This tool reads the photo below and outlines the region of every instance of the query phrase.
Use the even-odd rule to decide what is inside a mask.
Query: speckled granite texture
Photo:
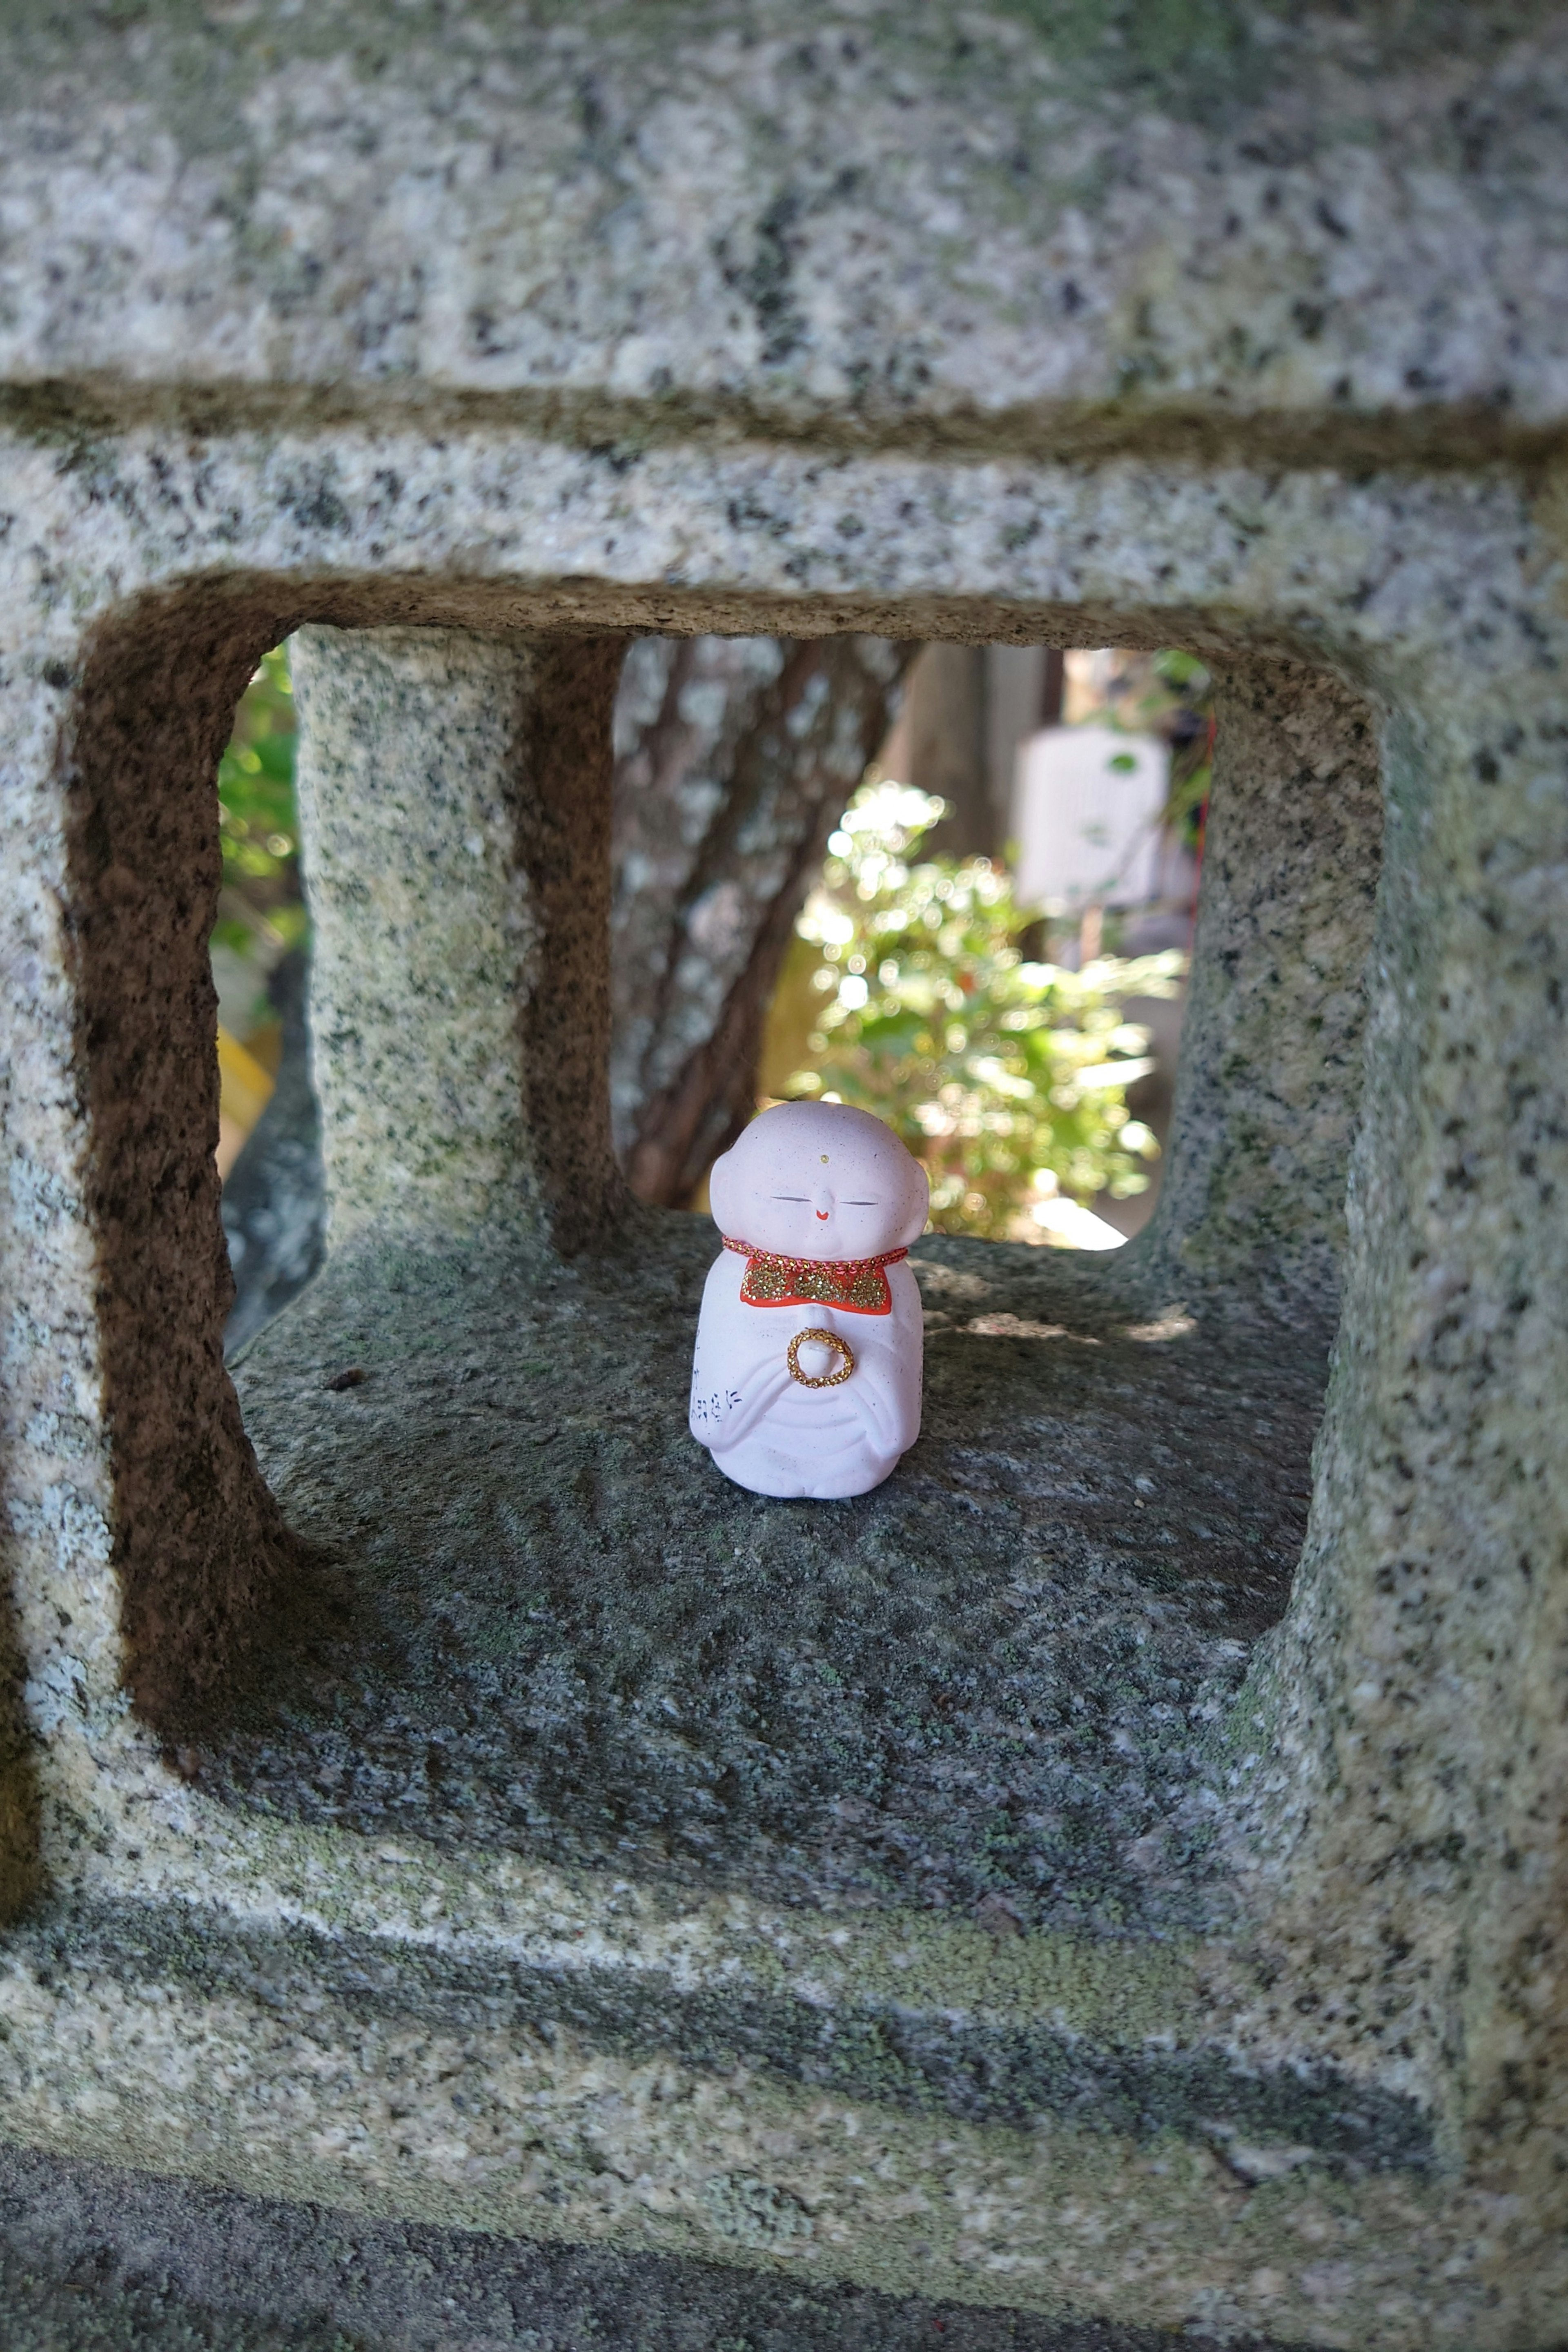
[[[933,2342],[948,2352],[1166,2352],[1170,2336],[1140,2328],[1047,2319],[749,2274],[714,2265],[369,2220],[308,2205],[249,2199],[89,2163],[68,2167],[28,2150],[0,2149],[0,2292],[8,2352],[927,2352]],[[1279,2352],[1275,2344],[1232,2337],[1233,2352]]]
[[[1116,446],[1115,403],[1213,435],[1238,415],[1289,420],[1289,438],[1326,454],[1362,420],[1423,415],[1434,444],[1476,445],[1497,424],[1554,426],[1568,395],[1564,289],[1562,13],[1541,0],[1265,14],[1231,0],[1010,0],[958,16],[886,4],[512,6],[324,0],[301,18],[280,0],[184,0],[95,15],[12,2],[2,20],[7,101],[4,372],[15,382],[331,388],[338,402],[445,391],[589,408],[603,430],[639,411],[807,424],[872,446],[889,430],[965,417],[984,457],[988,421],[1065,404],[1100,448]]]
[[[1229,5],[731,6],[419,7],[159,0],[135,9],[0,11],[0,543],[4,1485],[10,1610],[0,1736],[0,2114],[68,2239],[112,2164],[174,2182],[190,2327],[313,2327],[282,2289],[212,2293],[241,2199],[337,2215],[369,2284],[321,2308],[373,2333],[415,2245],[437,2276],[474,2231],[552,2296],[535,2344],[694,2298],[700,2344],[923,2340],[950,2305],[955,2341],[1122,2346],[1148,2329],[1364,2352],[1549,2352],[1568,2308],[1565,1784],[1568,745],[1563,15],[1531,5],[1262,15]],[[674,1419],[705,1238],[625,1204],[607,1155],[604,774],[615,664],[631,634],[1191,645],[1221,676],[1226,724],[1169,1178],[1155,1223],[1111,1265],[928,1244],[932,1412],[920,1451],[877,1497],[817,1516],[721,1491]],[[339,1231],[320,1280],[226,1376],[211,981],[217,751],[256,655],[304,626],[308,825],[326,948],[315,1024]],[[25,2318],[68,2290],[22,2245],[0,2265]],[[107,2233],[105,2329],[136,2292]]]
[[[962,1916],[990,1903],[1004,1934],[1033,1924],[1140,1933],[1207,1919],[1205,1735],[1236,1690],[1251,1641],[1281,1613],[1302,1537],[1324,1352],[1281,1355],[1275,1335],[1146,1317],[1106,1283],[1073,1282],[1055,1253],[927,1242],[916,1252],[929,1322],[926,1430],[898,1478],[852,1506],[814,1511],[732,1491],[681,1434],[697,1303],[715,1244],[710,1222],[691,1218],[609,1256],[542,1270],[512,1251],[353,1253],[236,1370],[248,1429],[310,1562],[282,1598],[238,1718],[230,1705],[195,1747],[268,1811],[668,1876],[683,1887],[730,1884],[773,1900],[909,1905]]]
[[[432,630],[343,632],[305,628],[294,638],[291,667],[304,751],[297,767],[313,928],[312,1072],[321,1109],[329,1252],[365,1231],[460,1234],[521,1218],[570,1253],[603,1234],[625,1203],[611,1156],[606,1088],[580,1081],[605,1066],[608,1049],[609,818],[612,702],[623,646],[617,638],[533,643]]]

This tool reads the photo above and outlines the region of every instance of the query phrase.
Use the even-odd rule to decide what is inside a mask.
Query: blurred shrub
[[[219,762],[218,787],[225,898],[214,933],[215,941],[245,954],[254,942],[257,916],[263,917],[282,945],[296,945],[306,929],[298,870],[298,829],[294,780],[296,726],[286,647],[266,653],[237,709],[233,735]]]
[[[1127,1112],[1125,1087],[1148,1070],[1148,1033],[1122,1019],[1120,999],[1173,994],[1184,961],[1175,951],[1131,961],[1104,956],[1079,971],[1026,960],[1018,945],[1032,919],[1014,904],[1008,877],[984,859],[919,861],[920,840],[945,812],[942,802],[902,784],[873,779],[861,788],[832,838],[821,884],[796,925],[818,958],[808,982],[820,1009],[807,1045],[809,1066],[792,1074],[786,1092],[855,1104],[885,1118],[923,1162],[931,1181],[931,1221],[938,1231],[1039,1240],[1029,1206],[1056,1191],[1086,1203],[1103,1189],[1121,1198],[1146,1189],[1156,1139]]]

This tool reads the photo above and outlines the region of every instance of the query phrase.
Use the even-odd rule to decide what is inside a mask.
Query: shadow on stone
[[[517,2241],[255,2199],[94,2164],[67,2165],[27,2150],[0,2148],[0,2294],[10,2352],[1158,2352],[1173,2339],[1163,2332],[889,2295],[860,2287],[808,2285],[779,2272],[740,2272],[692,2260]],[[1233,2352],[1272,2352],[1263,2338],[1226,2337]]]
[[[324,1235],[324,1196],[319,1109],[310,1078],[308,1015],[309,967],[305,955],[296,950],[281,960],[270,979],[268,995],[282,1024],[282,1050],[275,1089],[223,1187],[222,1217],[237,1292],[225,1328],[225,1354],[230,1360],[305,1286],[321,1265]]]

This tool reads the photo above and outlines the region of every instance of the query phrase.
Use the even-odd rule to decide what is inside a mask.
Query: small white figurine
[[[711,1170],[710,1201],[725,1244],[706,1282],[695,1350],[689,1426],[726,1476],[752,1491],[777,1497],[842,1498],[868,1492],[885,1479],[919,1434],[923,1326],[918,1286],[905,1259],[928,1220],[929,1185],[923,1170],[882,1120],[845,1105],[791,1102],[762,1113]]]

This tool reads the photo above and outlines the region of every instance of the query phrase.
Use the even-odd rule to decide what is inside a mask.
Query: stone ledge
[[[222,1708],[163,1727],[162,1770],[132,1725],[94,1734],[96,1764],[53,1832],[58,1884],[78,1891],[16,1927],[0,1977],[0,2088],[12,2134],[63,2153],[436,2226],[583,2242],[1015,2310],[1268,2328],[1314,2337],[1326,2261],[1340,2325],[1465,2241],[1422,2108],[1393,2081],[1355,2080],[1242,2024],[1258,1988],[1215,1837],[1226,1756],[1216,1737],[1255,1635],[1283,1606],[1299,1538],[1324,1341],[1238,1299],[1174,1297],[1135,1257],[1093,1266],[1051,1253],[931,1241],[917,1255],[930,1327],[929,1435],[879,1495],[830,1509],[764,1502],[724,1485],[683,1428],[691,1319],[714,1236],[704,1220],[644,1218],[608,1256],[567,1265],[521,1243],[347,1251],[238,1367],[250,1432],[306,1552]]]
[[[1027,2131],[1051,2124],[1151,2148],[1181,2138],[1216,2153],[1239,2181],[1256,2182],[1310,2162],[1334,2178],[1429,2168],[1430,2121],[1409,2098],[1321,2064],[1245,2065],[1215,2039],[1223,2020],[1205,1975],[1216,1958],[1192,1948],[1152,1958],[1043,1937],[997,1953],[983,1933],[924,1938],[918,1919],[896,1923],[905,1932],[823,1951],[763,1920],[751,1948],[740,1919],[719,1948],[679,1964],[613,1946],[614,1903],[584,1887],[602,1927],[590,1957],[518,1948],[500,1934],[421,1940],[360,1927],[245,1916],[220,1904],[127,1900],[73,1905],[38,1917],[24,1946],[42,1983],[70,1975],[137,2001],[156,1982],[181,2004],[253,2000],[276,2018],[302,2019],[330,2002],[366,2031],[516,2036],[546,2054],[560,2043],[633,2066],[661,2058],[709,2076],[906,2110],[913,2116]]]
[[[734,2264],[820,2291],[831,2282],[1079,2320],[1134,2315],[1159,2326],[1278,2327],[1287,2338],[1414,2347],[1429,2315],[1456,2303],[1443,2269],[1477,2227],[1463,2193],[1419,2170],[1348,2168],[1293,2142],[1253,2142],[1213,2118],[1194,2138],[1041,2116],[1026,2129],[923,2111],[751,2069],[688,2064],[668,2050],[634,2054],[472,1983],[457,1994],[405,1956],[307,1949],[303,1937],[238,1936],[211,1911],[131,1903],[45,1913],[10,1937],[0,1978],[0,2095],[12,2137],[76,2160],[101,2160],[368,2216]]]
[[[879,454],[963,465],[1011,459],[1037,464],[1133,462],[1296,469],[1334,467],[1352,475],[1389,467],[1426,467],[1436,473],[1492,464],[1540,467],[1562,449],[1562,422],[1526,423],[1498,406],[1477,404],[1357,412],[1265,406],[1218,412],[1200,399],[1147,408],[1121,400],[1047,400],[1007,406],[965,402],[910,415],[801,398],[773,406],[762,392],[740,397],[721,390],[637,400],[608,387],[572,392],[521,384],[499,391],[457,388],[419,379],[256,383],[227,377],[204,383],[94,373],[0,382],[0,424],[24,446],[156,433],[174,438],[345,435],[414,435],[428,440],[477,434],[522,436],[579,451],[621,473],[654,450],[764,444],[821,458]]]
[[[955,38],[942,16],[758,0],[689,12],[596,0],[550,22],[489,4],[384,10],[353,0],[297,15],[268,0],[218,15],[153,0],[135,19],[21,9],[0,21],[7,249],[0,362],[13,378],[151,373],[174,348],[188,383],[253,378],[484,389],[603,386],[652,399],[740,390],[773,406],[914,417],[1019,394],[1235,412],[1266,404],[1302,414],[1493,409],[1547,425],[1563,415],[1565,366],[1552,224],[1561,209],[1561,20],[1540,6],[1263,14],[1211,1],[1198,14],[978,7]]]
[[[841,2284],[826,2290],[688,2260],[516,2241],[258,2199],[89,2162],[67,2163],[31,2149],[0,2147],[0,2285],[9,2352],[349,2352],[349,2347],[405,2352],[584,2352],[608,2345],[636,2352],[1165,2352],[1166,2332],[899,2298]],[[1274,2352],[1261,2337],[1229,2338],[1231,2352]]]
[[[669,1217],[629,1254],[563,1265],[500,1243],[437,1253],[365,1251],[340,1261],[238,1363],[236,1381],[264,1470],[309,1553],[230,1706],[165,1733],[184,1773],[226,1803],[290,1820],[483,1848],[783,1903],[976,1913],[1003,1936],[1037,1924],[1120,1935],[1211,1927],[1229,1905],[1213,1858],[1215,1736],[1257,1634],[1282,1611],[1300,1538],[1326,1349],[1321,1328],[1288,1336],[1235,1301],[1188,1311],[1131,1268],[1089,1272],[1049,1252],[928,1241],[916,1255],[930,1321],[926,1435],[877,1495],[829,1508],[765,1502],[725,1483],[684,1429],[695,1304],[715,1240],[708,1222]]]

